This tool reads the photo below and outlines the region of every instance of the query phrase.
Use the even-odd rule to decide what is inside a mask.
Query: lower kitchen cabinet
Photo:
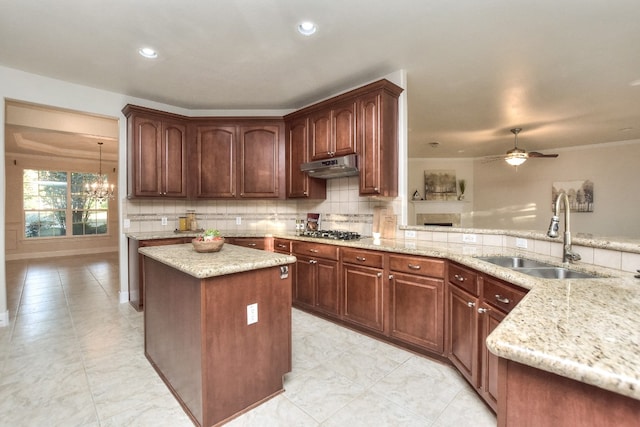
[[[267,239],[263,238],[243,237],[225,237],[225,243],[241,246],[254,249],[265,250],[270,250],[269,245],[268,247]]]
[[[395,255],[389,255],[390,281],[390,335],[394,338],[440,354],[444,354],[444,276],[445,264],[443,260],[432,259],[424,257],[411,257]]]
[[[478,318],[476,310],[478,303],[477,297],[449,283],[448,287],[449,345],[449,359],[454,365],[474,388],[478,388],[479,384],[478,377]]]
[[[343,315],[344,321],[368,328],[378,332],[385,332],[385,319],[386,299],[384,286],[383,255],[378,252],[342,248],[343,274],[343,292],[344,296]]]
[[[292,241],[292,253],[297,259],[294,270],[293,289],[293,304],[298,307],[319,312],[334,317],[340,317],[340,281],[338,265],[338,247],[331,245],[319,244],[308,242]]]
[[[173,238],[153,239],[140,240],[128,238],[128,266],[129,276],[128,281],[129,303],[138,311],[142,311],[144,304],[144,267],[143,269],[144,256],[138,253],[138,249],[141,247],[158,246],[190,243],[193,237],[177,237]]]

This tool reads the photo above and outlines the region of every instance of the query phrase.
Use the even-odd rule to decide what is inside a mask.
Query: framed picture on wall
[[[455,170],[424,170],[425,192],[425,200],[439,200],[443,201],[450,200],[456,200],[457,198],[456,174]]]
[[[552,198],[551,209],[554,210],[556,201],[560,192],[565,192],[568,197],[571,212],[593,212],[594,204],[594,186],[592,181],[588,180],[574,180],[572,181],[568,181],[554,182],[552,186]],[[564,209],[563,204],[560,208]]]

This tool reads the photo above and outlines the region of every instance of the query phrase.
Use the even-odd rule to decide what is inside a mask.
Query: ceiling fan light
[[[517,166],[521,165],[527,160],[527,156],[526,153],[525,153],[513,152],[515,153],[511,153],[505,157],[505,161],[510,165],[513,166]]]

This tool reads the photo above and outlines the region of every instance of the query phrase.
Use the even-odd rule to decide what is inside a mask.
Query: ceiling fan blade
[[[545,154],[538,152],[529,152],[528,155],[528,157],[535,158],[533,157],[546,158],[557,158],[558,156],[558,154]]]
[[[486,156],[488,157],[484,157],[481,161],[481,163],[485,163],[492,162],[498,160],[504,160],[505,156]]]

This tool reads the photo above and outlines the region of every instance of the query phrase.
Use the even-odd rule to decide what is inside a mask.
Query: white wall
[[[557,150],[559,157],[555,159],[530,159],[516,170],[502,161],[486,163],[476,160],[474,167],[474,228],[484,228],[546,231],[551,217],[551,190],[553,182],[590,179],[594,184],[594,211],[590,213],[571,213],[571,228],[573,234],[580,233],[611,237],[640,238],[640,196],[636,187],[639,181],[640,157],[640,140],[634,140]]]

